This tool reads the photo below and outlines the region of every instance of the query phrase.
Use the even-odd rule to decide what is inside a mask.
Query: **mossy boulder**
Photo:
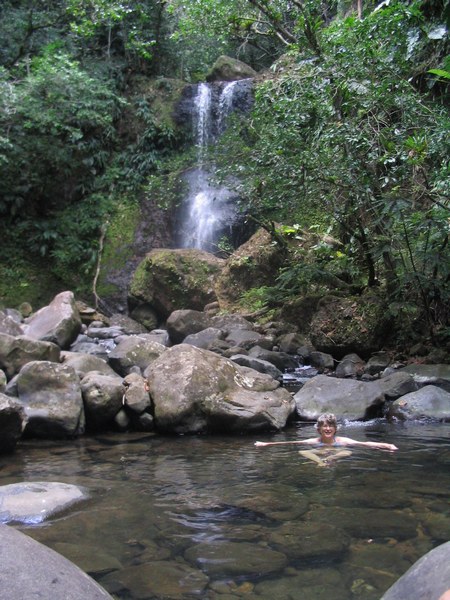
[[[152,306],[164,319],[174,311],[182,309],[203,310],[206,304],[216,301],[215,283],[224,265],[224,260],[202,250],[190,249],[155,249],[146,255],[137,268],[132,278],[129,295],[129,303],[131,307],[146,304]]]
[[[257,72],[245,63],[236,59],[223,55],[216,60],[206,77],[207,82],[222,81],[232,81],[250,78],[257,76]]]
[[[312,318],[310,326],[310,340],[314,347],[319,351],[331,354],[338,359],[349,353],[354,352],[363,358],[367,358],[374,352],[380,349],[387,338],[391,324],[383,300],[375,294],[371,293],[363,296],[353,297],[324,296],[318,303],[317,310]]]
[[[239,311],[240,307],[239,303],[243,295],[251,289],[273,285],[280,269],[283,265],[286,257],[285,250],[280,244],[276,243],[271,235],[265,229],[259,229],[249,240],[238,248],[229,258],[216,283],[216,293],[221,309],[234,309]]]

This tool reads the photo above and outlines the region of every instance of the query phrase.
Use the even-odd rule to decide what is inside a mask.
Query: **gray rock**
[[[266,429],[278,429],[283,428],[295,409],[293,400],[288,391],[280,387],[278,382],[271,377],[244,367],[240,367],[231,361],[209,351],[185,344],[181,344],[169,349],[151,364],[148,370],[149,387],[154,406],[155,426],[159,431],[179,433],[260,431]]]
[[[203,312],[195,310],[176,310],[171,313],[167,320],[166,325],[171,341],[175,344],[182,343],[186,336],[198,333],[212,326],[212,319],[210,316]]]
[[[231,330],[225,339],[230,345],[242,347],[246,349],[250,349],[250,348],[263,343],[265,337],[257,332],[248,330],[240,329]]]
[[[450,589],[450,541],[433,549],[412,565],[412,567],[393,584],[382,597],[381,600],[403,600],[407,599],[416,600],[438,600],[444,592]]]
[[[122,339],[115,349],[111,351],[108,357],[108,362],[115,372],[124,377],[131,372],[132,368],[137,366],[142,372],[149,366],[148,365],[168,349],[157,342],[147,340],[145,337],[137,336],[131,336]]]
[[[307,344],[307,339],[303,335],[296,333],[289,333],[281,336],[277,341],[280,351],[285,352],[291,354],[296,354],[298,348]]]
[[[381,372],[391,364],[391,358],[388,352],[381,351],[373,354],[368,360],[365,368],[365,372],[371,375],[375,375]]]
[[[35,524],[41,523],[76,503],[88,498],[86,490],[75,485],[57,482],[25,482],[0,486],[0,522],[4,524],[10,523]]]
[[[9,379],[19,372],[22,367],[29,362],[44,360],[59,363],[60,359],[60,348],[56,344],[49,342],[35,340],[25,336],[14,337],[9,335],[0,333],[0,366],[5,372],[8,379]]]
[[[6,388],[7,382],[6,373],[2,370],[0,368],[0,392],[3,393],[4,393]]]
[[[89,429],[97,429],[106,427],[112,424],[115,417],[122,407],[124,391],[121,378],[115,374],[104,374],[99,372],[91,371],[81,380],[80,384],[84,403],[86,418],[86,423]]]
[[[450,421],[450,393],[437,386],[431,385],[427,385],[419,390],[405,395],[393,402],[389,409],[388,416],[404,420],[421,420],[426,419],[444,421]]]
[[[56,344],[63,349],[68,349],[79,333],[81,329],[81,319],[75,301],[74,296],[72,292],[67,291],[57,295],[49,305],[39,310],[26,321],[26,325],[25,332],[28,337],[38,340],[51,342]]]
[[[336,368],[336,376],[344,378],[347,377],[356,377],[361,375],[364,371],[365,364],[364,360],[360,358],[356,353],[350,353],[352,354],[345,355],[342,359],[338,364]]]
[[[21,405],[10,397],[0,393],[0,453],[11,452],[15,447],[17,442],[21,437],[25,421],[25,414]]]
[[[259,345],[253,347],[249,350],[249,354],[254,357],[271,363],[283,373],[287,370],[293,370],[299,366],[299,361],[293,355],[283,352],[268,350]]]
[[[0,332],[13,336],[23,335],[23,330],[20,324],[14,319],[10,316],[1,311],[0,312]]]
[[[2,566],[0,573],[0,597],[10,600],[19,600],[35,598],[42,600],[112,600],[112,597],[91,578],[65,558],[22,533],[3,524],[0,528],[0,562]]]
[[[87,354],[71,352],[64,352],[62,355],[62,362],[66,365],[74,369],[81,380],[90,372],[94,371],[106,375],[119,377],[106,361],[102,358],[91,354]]]
[[[183,343],[190,344],[199,348],[209,349],[211,345],[224,338],[224,332],[220,329],[210,327],[197,333],[188,335],[184,338]]]
[[[146,333],[148,330],[145,326],[140,323],[132,318],[126,315],[116,313],[111,316],[109,320],[111,328],[117,328],[122,330],[124,334],[131,335],[137,335],[142,333]]]
[[[83,403],[79,379],[75,371],[70,367],[46,361],[34,361],[25,365],[18,374],[16,382],[19,402],[23,407],[27,420],[24,433],[28,435],[47,438],[58,438],[79,435],[84,432],[84,414]]]
[[[322,413],[329,412],[336,414],[337,418],[352,420],[361,420],[367,417],[368,411],[381,405],[385,398],[383,390],[377,381],[368,383],[354,380],[342,379],[318,375],[304,384],[304,385],[294,396],[298,416],[302,419],[309,420],[316,420]]]
[[[133,373],[131,373],[124,378],[123,384],[125,388],[124,401],[124,405],[130,409],[133,413],[140,414],[150,408],[151,402],[146,381],[143,376]]]
[[[211,317],[211,326],[222,330],[228,333],[233,330],[242,329],[252,331],[254,328],[253,324],[242,316],[237,314],[225,314],[223,315],[216,315]]]
[[[265,373],[277,380],[281,380],[282,376],[282,372],[278,369],[271,363],[252,356],[238,354],[230,357],[231,360],[239,365],[247,367],[255,370],[261,373]]]
[[[148,331],[152,330],[156,328],[158,324],[158,318],[155,311],[153,309],[150,304],[141,304],[133,309],[130,316],[138,323],[145,327],[146,330]]]
[[[310,362],[312,366],[323,372],[325,370],[334,370],[334,360],[331,354],[326,353],[317,351],[312,351],[310,354]]]
[[[404,372],[396,371],[379,379],[379,384],[384,392],[385,396],[387,400],[394,400],[404,395],[417,390],[418,389],[418,385],[410,374]]]

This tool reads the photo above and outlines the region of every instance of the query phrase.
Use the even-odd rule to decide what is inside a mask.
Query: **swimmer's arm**
[[[300,440],[291,441],[273,442],[266,442],[256,441],[254,445],[259,447],[266,446],[278,445],[295,444],[301,444],[312,445],[316,444],[320,442],[320,438],[308,438],[310,439]]]
[[[378,442],[365,442],[354,440],[350,438],[342,437],[338,436],[340,437],[336,437],[336,442],[343,445],[361,446],[379,449],[384,449],[390,451],[394,451],[399,449],[393,444]]]

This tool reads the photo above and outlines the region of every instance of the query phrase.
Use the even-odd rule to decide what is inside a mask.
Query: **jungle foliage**
[[[279,303],[300,292],[358,291],[375,286],[385,290],[392,312],[426,325],[433,336],[448,336],[449,261],[449,196],[448,33],[449,6],[447,0],[423,0],[376,2],[369,0],[192,0],[129,0],[4,0],[0,7],[0,34],[4,41],[0,53],[0,217],[3,236],[9,239],[5,256],[10,274],[15,258],[11,250],[47,258],[50,270],[73,287],[94,273],[100,235],[117,202],[134,202],[176,162],[183,141],[170,120],[161,117],[163,102],[158,108],[139,96],[137,83],[153,78],[163,86],[170,77],[192,82],[200,81],[219,54],[235,56],[262,72],[255,85],[255,102],[252,114],[234,123],[213,155],[225,175],[238,175],[242,208],[252,219],[265,224],[281,223],[275,236],[288,242],[290,261],[272,288],[264,289],[259,302]]]

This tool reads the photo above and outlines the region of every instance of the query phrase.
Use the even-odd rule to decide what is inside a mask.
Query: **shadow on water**
[[[358,439],[390,441],[400,447],[397,453],[359,448],[329,468],[320,468],[300,455],[298,446],[254,447],[255,437],[164,437],[148,435],[101,435],[69,442],[25,442],[1,462],[2,485],[23,481],[60,481],[88,487],[92,498],[42,526],[22,527],[25,532],[72,560],[102,584],[115,597],[122,600],[147,599],[249,599],[253,600],[292,599],[378,600],[384,591],[422,555],[450,538],[450,514],[448,496],[450,485],[450,424],[424,424],[396,425],[376,421],[366,424],[348,424],[339,433]],[[299,439],[313,435],[312,425],[297,424],[288,430],[262,438],[275,441]]]

